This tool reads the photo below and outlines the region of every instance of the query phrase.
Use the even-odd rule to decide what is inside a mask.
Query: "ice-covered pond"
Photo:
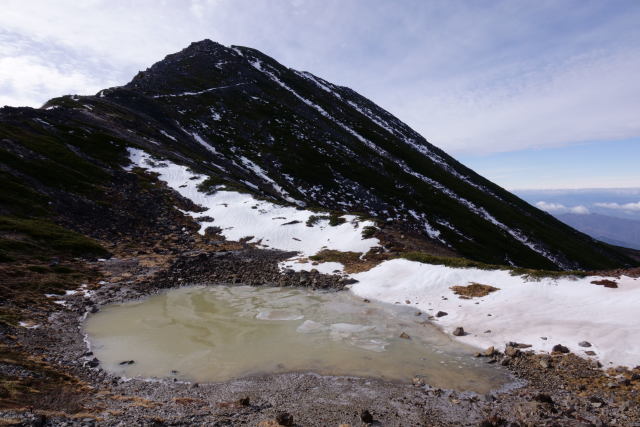
[[[500,368],[486,364],[486,360],[473,358],[474,349],[453,341],[426,321],[425,315],[417,315],[417,310],[408,306],[366,302],[348,292],[319,292],[301,289],[212,286],[175,289],[137,301],[108,306],[88,318],[85,325],[93,351],[105,369],[124,376],[169,377],[195,381],[222,381],[245,376],[289,372],[314,372],[326,375],[343,375],[373,377],[410,382],[414,376],[421,376],[432,386],[484,393],[510,382],[508,374]],[[132,359],[135,363],[121,364]]]

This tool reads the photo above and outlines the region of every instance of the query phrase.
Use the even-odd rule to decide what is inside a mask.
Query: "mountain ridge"
[[[446,251],[483,262],[551,269],[602,268],[625,266],[632,262],[624,253],[576,231],[468,169],[380,107],[350,89],[332,84],[312,74],[289,69],[255,49],[237,46],[226,47],[206,39],[171,55],[137,74],[129,84],[100,91],[94,96],[66,96],[50,100],[40,109],[1,109],[4,172],[18,184],[44,191],[48,178],[55,182],[61,177],[38,176],[20,161],[49,163],[55,154],[67,159],[54,160],[50,167],[70,169],[68,181],[57,188],[63,192],[77,194],[71,183],[93,182],[98,176],[71,177],[76,166],[63,164],[72,154],[82,160],[82,168],[101,176],[100,180],[113,179],[128,162],[126,147],[137,147],[155,156],[184,164],[209,177],[209,191],[220,185],[257,194],[277,202],[340,212],[356,212],[376,219],[381,225],[420,237]],[[34,134],[46,141],[38,145],[29,140]]]

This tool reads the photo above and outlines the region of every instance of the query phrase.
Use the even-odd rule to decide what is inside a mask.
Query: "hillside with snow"
[[[441,255],[460,256],[487,263],[557,270],[623,267],[634,263],[625,252],[595,240],[571,228],[473,172],[443,152],[385,110],[346,87],[340,87],[308,73],[289,69],[256,50],[243,47],[227,47],[204,39],[140,72],[128,85],[101,90],[96,96],[68,96],[51,100],[40,109],[2,108],[3,142],[2,153],[8,166],[4,171],[12,182],[26,182],[38,192],[79,194],[74,185],[104,185],[103,178],[127,163],[127,149],[134,148],[189,168],[207,179],[203,186],[232,188],[279,205],[354,214],[372,221],[399,248],[405,243],[396,237],[404,234]],[[81,199],[85,210],[96,209],[99,193],[84,192]],[[51,177],[34,172],[42,162],[64,172]],[[64,216],[69,210],[54,203],[54,211]],[[86,174],[78,176],[78,164]]]

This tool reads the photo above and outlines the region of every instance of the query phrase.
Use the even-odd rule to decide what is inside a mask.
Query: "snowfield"
[[[305,225],[310,216],[323,214],[293,207],[277,205],[268,201],[258,200],[249,194],[220,190],[211,195],[198,190],[198,185],[205,181],[206,176],[195,174],[186,167],[167,161],[153,161],[149,155],[142,150],[129,148],[130,158],[134,166],[138,166],[159,174],[159,179],[185,197],[207,209],[202,212],[183,212],[195,218],[204,217],[212,217],[214,221],[201,221],[201,235],[208,226],[221,227],[224,238],[237,241],[243,238],[252,237],[248,242],[259,243],[260,247],[299,252],[303,256],[311,256],[324,249],[359,252],[365,253],[375,246],[379,246],[379,240],[374,238],[362,239],[362,232],[364,227],[376,225],[371,221],[359,221],[355,215],[342,215],[346,222],[336,226],[330,226],[327,219],[317,221],[313,227]],[[272,182],[263,172],[261,176],[267,183]]]
[[[351,275],[359,281],[349,289],[358,296],[390,303],[410,304],[427,315],[434,315],[440,310],[449,314],[433,321],[449,334],[457,327],[463,327],[467,335],[459,337],[460,341],[482,348],[493,346],[502,350],[506,342],[513,341],[532,345],[533,350],[549,352],[555,344],[562,344],[577,354],[585,356],[584,351],[593,350],[602,364],[633,366],[640,365],[640,280],[624,276],[620,279],[609,278],[618,282],[618,288],[607,288],[590,283],[603,277],[547,279],[528,281],[521,276],[511,276],[508,271],[450,267],[426,264],[400,259],[384,262],[369,271]],[[480,298],[461,299],[449,288],[458,285],[466,286],[472,282],[494,286],[500,289]],[[584,340],[593,345],[585,349],[577,344]]]
[[[603,277],[570,278],[529,280],[522,276],[512,276],[508,271],[450,267],[426,264],[402,259],[394,259],[382,263],[368,271],[350,275],[359,282],[350,287],[351,292],[361,297],[388,303],[408,304],[427,315],[434,315],[441,310],[448,315],[432,319],[446,333],[450,333],[457,327],[463,327],[467,334],[457,338],[461,341],[480,348],[492,346],[502,349],[509,340],[531,345],[533,350],[549,352],[555,344],[562,344],[581,356],[591,349],[603,364],[634,366],[640,364],[640,279],[625,277],[615,280],[619,288],[608,288],[590,283]],[[316,269],[322,273],[330,274],[343,271],[343,265],[336,262],[315,264],[301,258],[313,255],[324,249],[365,253],[380,243],[376,238],[362,239],[363,227],[376,225],[370,221],[359,221],[354,215],[344,215],[345,223],[331,227],[328,220],[320,220],[310,227],[305,224],[310,217],[321,213],[255,199],[252,195],[223,190],[208,194],[198,190],[198,185],[207,178],[194,173],[187,168],[167,161],[154,161],[145,151],[129,148],[132,164],[160,174],[158,178],[185,197],[206,209],[202,212],[183,212],[195,218],[210,217],[214,220],[201,220],[200,234],[209,226],[221,227],[225,239],[236,240],[249,237],[260,247],[296,251],[298,255],[280,264],[281,268],[290,268],[297,271]],[[483,297],[461,300],[450,288],[457,285],[465,286],[474,282],[493,286],[500,289]],[[256,174],[269,184],[273,181],[260,169]],[[240,159],[245,166],[254,168],[249,159]],[[588,341],[592,347],[582,347],[577,344]]]

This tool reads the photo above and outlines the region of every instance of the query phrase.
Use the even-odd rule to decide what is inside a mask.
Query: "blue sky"
[[[461,154],[457,156],[458,160],[471,167],[477,172],[496,183],[501,183],[511,190],[520,189],[545,189],[564,188],[562,189],[640,187],[640,138],[619,141],[602,141],[547,148],[538,148],[486,154]]]
[[[633,159],[639,158],[640,126],[640,2],[635,0],[474,1],[278,0],[140,0],[136,1],[74,0],[3,0],[0,22],[0,104],[38,106],[51,97],[69,93],[92,94],[102,88],[127,83],[136,72],[195,41],[208,38],[222,43],[253,46],[292,68],[310,71],[328,80],[353,88],[402,119],[432,142],[505,188],[640,187],[640,175]]]

